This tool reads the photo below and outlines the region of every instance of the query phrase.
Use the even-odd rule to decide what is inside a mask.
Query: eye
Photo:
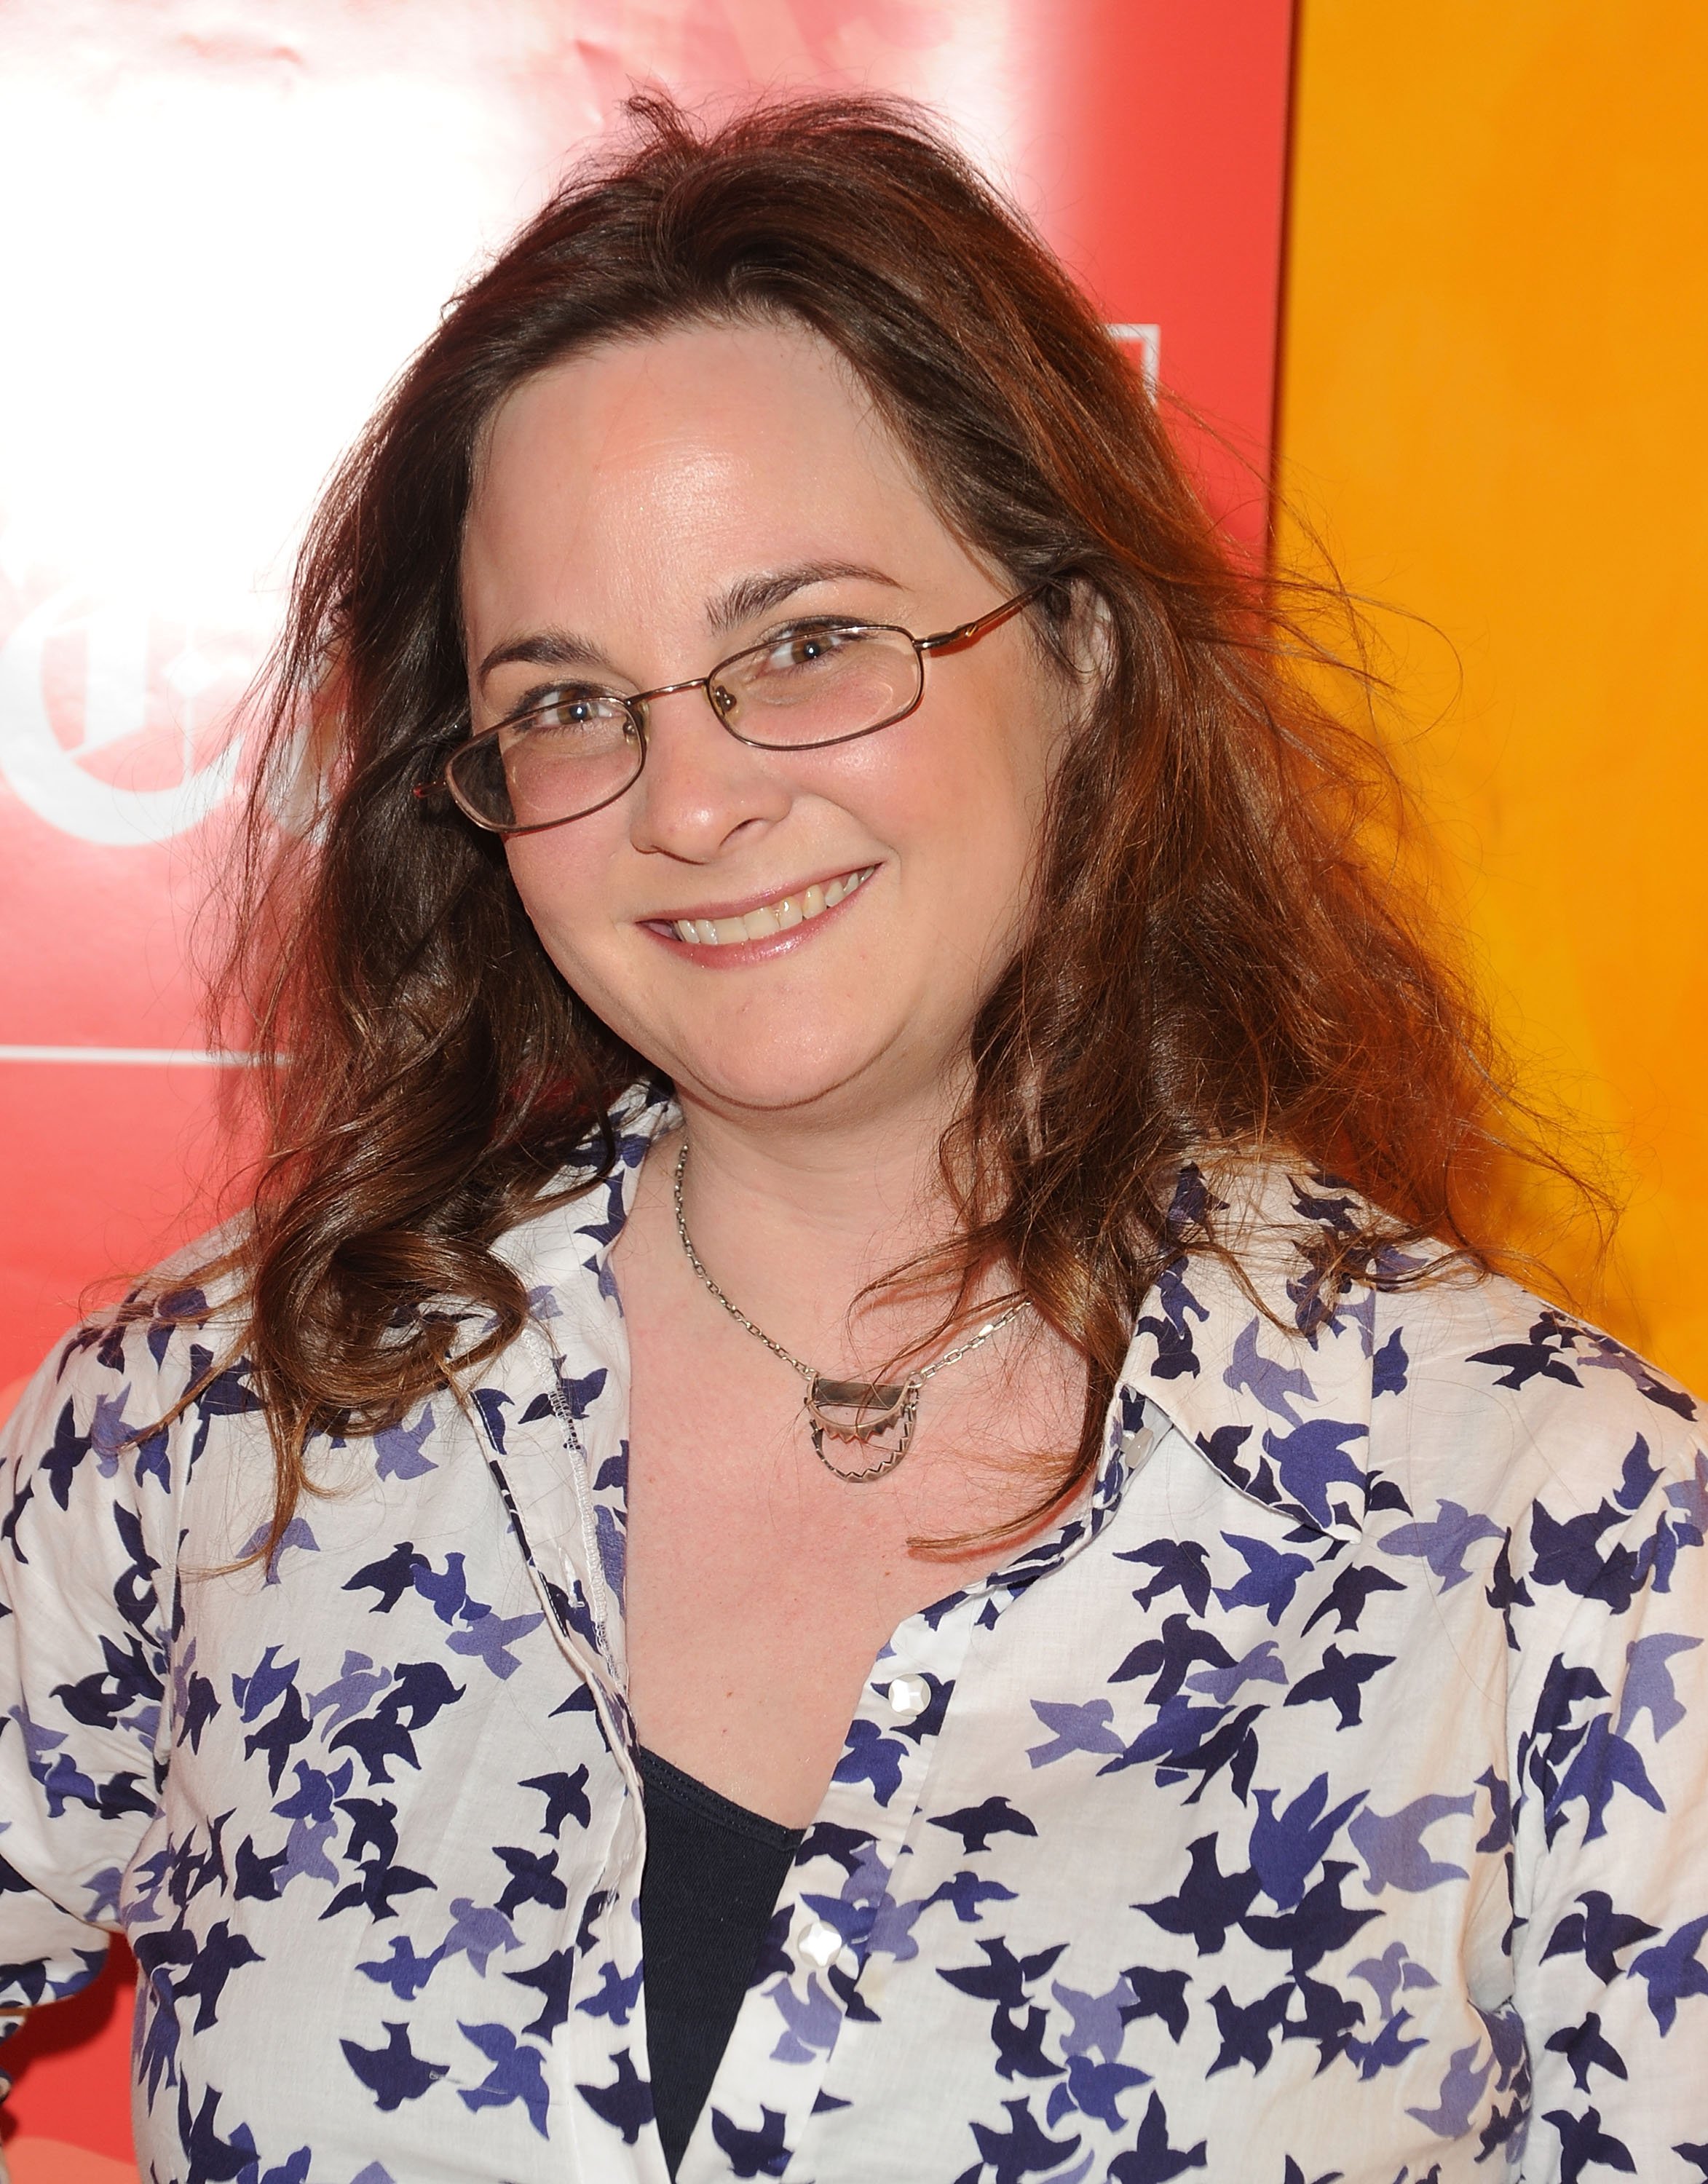
[[[859,643],[863,633],[858,627],[846,626],[808,625],[792,627],[779,633],[768,645],[762,666],[773,673],[801,670],[842,656]]]
[[[542,692],[531,693],[503,725],[516,733],[539,730],[583,729],[604,725],[623,714],[623,707],[612,694],[594,686],[567,683]]]

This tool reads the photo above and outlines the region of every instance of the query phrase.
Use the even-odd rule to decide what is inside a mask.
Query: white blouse
[[[1322,1318],[1308,1250],[1348,1206],[1322,1178],[1272,1176],[1246,1264],[1274,1319],[1215,1262],[1182,1256],[1140,1316],[1095,1479],[1054,1532],[899,1626],[875,1660],[822,1808],[802,1842],[680,2176],[817,2184],[1157,2184],[1197,2171],[1221,2184],[1708,2178],[1708,1464],[1692,1399],[1610,1339],[1499,1280],[1353,1290]],[[315,1446],[318,1479],[269,1568],[218,1573],[261,1535],[271,1487],[267,1438],[241,1362],[218,1373],[169,1428],[149,1429],[220,1355],[221,1329],[109,1317],[77,1332],[42,1369],[6,1432],[0,1530],[0,2004],[73,1992],[124,1930],[141,1965],[134,2114],[143,2174],[176,2184],[664,2183],[650,2090],[637,1904],[646,1835],[623,1689],[627,1346],[608,1260],[640,1159],[672,1111],[637,1099],[612,1178],[505,1240],[533,1295],[529,1329],[472,1384],[370,1439]]]

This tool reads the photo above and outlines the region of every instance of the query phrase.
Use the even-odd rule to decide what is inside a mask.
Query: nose
[[[771,755],[741,744],[722,727],[712,709],[704,685],[673,686],[646,705],[647,753],[645,768],[631,794],[630,838],[642,854],[661,854],[695,865],[712,861],[745,829],[762,828],[780,820],[789,811],[793,792]]]

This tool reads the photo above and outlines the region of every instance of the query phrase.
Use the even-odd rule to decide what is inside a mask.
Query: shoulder
[[[243,1351],[243,1322],[233,1277],[201,1278],[199,1271],[228,1261],[238,1233],[228,1227],[198,1240],[156,1268],[121,1299],[91,1314],[58,1341],[25,1387],[0,1433],[0,1464],[8,1474],[14,1516],[19,1499],[45,1482],[50,1501],[66,1510],[75,1480],[137,1494],[151,1486],[171,1496],[205,1438],[205,1418],[256,1407]]]
[[[1408,1398],[1405,1435],[1414,1447],[1438,1446],[1443,1462],[1458,1451],[1468,1478],[1480,1478],[1491,1501],[1538,1502],[1575,1514],[1607,1503],[1633,1514],[1676,1487],[1675,1502],[1701,1496],[1708,1474],[1702,1405],[1683,1384],[1594,1324],[1501,1277],[1453,1274],[1374,1295],[1373,1384]]]
[[[1350,1526],[1361,1505],[1446,1508],[1516,1530],[1527,1529],[1532,1506],[1566,1518],[1606,1506],[1616,1515],[1686,1507],[1701,1518],[1708,1480],[1702,1409],[1690,1391],[1599,1328],[1505,1279],[1456,1263],[1445,1246],[1379,1250],[1361,1276],[1331,1288],[1321,1276],[1348,1236],[1380,1233],[1381,1217],[1343,1187],[1308,1169],[1272,1165],[1217,1178],[1210,1201],[1225,1257],[1187,1249],[1141,1319],[1131,1362],[1150,1392],[1206,1450],[1240,1443],[1234,1465],[1270,1497]],[[1317,1485],[1331,1447],[1337,1482]]]

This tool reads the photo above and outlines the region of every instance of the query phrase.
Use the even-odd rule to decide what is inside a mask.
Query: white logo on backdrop
[[[241,749],[235,734],[205,764],[198,764],[190,723],[197,699],[221,676],[189,643],[162,673],[177,708],[178,780],[152,788],[126,788],[103,777],[86,763],[91,756],[148,733],[170,736],[172,729],[150,728],[149,618],[134,607],[103,604],[79,613],[80,593],[71,588],[55,594],[20,623],[0,649],[0,775],[26,806],[47,824],[80,840],[109,847],[162,843],[198,827],[229,794],[236,776]],[[57,733],[50,711],[45,649],[52,638],[81,626],[87,641],[81,740],[68,748]]]

